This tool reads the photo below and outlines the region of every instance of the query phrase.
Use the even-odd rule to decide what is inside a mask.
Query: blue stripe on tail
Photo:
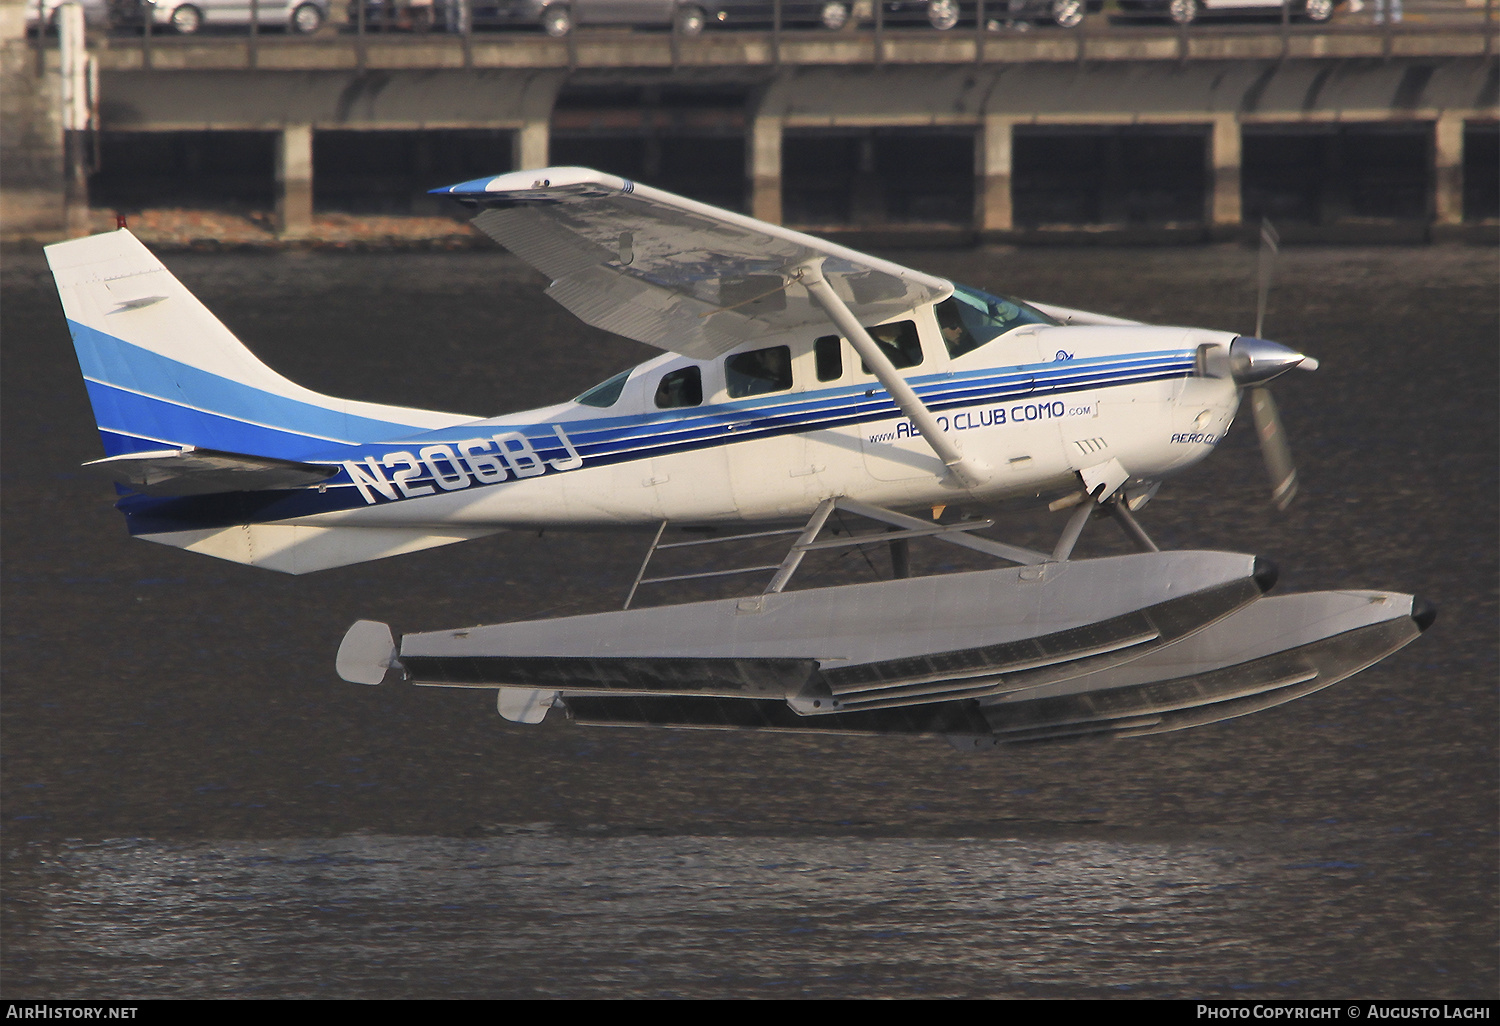
[[[341,446],[395,439],[429,429],[410,424],[360,417],[259,389],[173,360],[72,320],[69,325],[107,455],[187,445],[298,461]]]

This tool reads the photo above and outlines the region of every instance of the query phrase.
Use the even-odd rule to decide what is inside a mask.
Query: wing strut
[[[960,485],[967,488],[977,487],[987,479],[989,467],[980,461],[963,455],[953,440],[944,433],[931,413],[822,275],[822,258],[801,265],[795,272],[796,278],[806,289],[808,294],[828,315],[838,329],[848,340],[888,392],[902,413],[911,421]]]

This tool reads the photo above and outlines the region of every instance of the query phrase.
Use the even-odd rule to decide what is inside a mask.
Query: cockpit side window
[[[1026,324],[1057,325],[1056,320],[1019,301],[991,295],[957,285],[952,296],[936,305],[934,310],[942,337],[951,357],[957,357],[978,348],[1011,329]]]
[[[923,361],[923,355],[915,321],[899,321],[866,329],[876,344],[897,369],[920,365]],[[862,359],[861,364],[862,371],[867,374],[872,373]]]
[[[665,374],[661,379],[655,394],[655,406],[665,409],[691,407],[702,404],[703,394],[700,368],[696,366],[688,366]]]
[[[580,404],[603,408],[611,407],[617,402],[632,371],[626,370],[593,387],[577,397],[573,400]]]
[[[725,374],[727,394],[732,399],[784,391],[792,387],[793,381],[790,348],[783,345],[731,355],[725,359]]]

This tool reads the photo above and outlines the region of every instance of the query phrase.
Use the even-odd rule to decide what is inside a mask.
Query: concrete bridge
[[[1126,24],[1098,15],[1074,31],[888,30],[705,33],[701,36],[601,30],[554,40],[536,33],[364,34],[327,29],[310,39],[267,33],[191,37],[102,35],[90,40],[99,82],[88,203],[114,208],[227,203],[275,211],[279,231],[290,238],[306,232],[316,210],[422,212],[425,188],[487,173],[566,162],[597,166],[771,220],[817,231],[925,240],[1231,237],[1268,215],[1289,239],[1494,239],[1500,211],[1495,0],[1408,0],[1403,24],[1375,24],[1348,14],[1323,27],[1282,19],[1191,26]],[[13,32],[6,45],[7,138],[0,152],[6,232],[47,230],[66,221],[62,141],[46,120],[57,50]]]

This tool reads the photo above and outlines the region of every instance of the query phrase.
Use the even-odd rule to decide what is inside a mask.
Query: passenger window
[[[917,366],[924,361],[915,321],[902,321],[873,327],[866,329],[876,344],[897,369]],[[862,359],[861,367],[865,374],[872,373]]]
[[[814,347],[817,381],[824,382],[837,380],[843,377],[842,339],[838,336],[826,336],[816,339]]]
[[[699,406],[702,402],[702,389],[700,368],[695,365],[667,373],[662,377],[655,395],[655,406],[666,409]]]
[[[740,398],[788,390],[792,387],[792,373],[789,346],[777,346],[759,350],[731,355],[725,361],[726,386],[729,398]]]

